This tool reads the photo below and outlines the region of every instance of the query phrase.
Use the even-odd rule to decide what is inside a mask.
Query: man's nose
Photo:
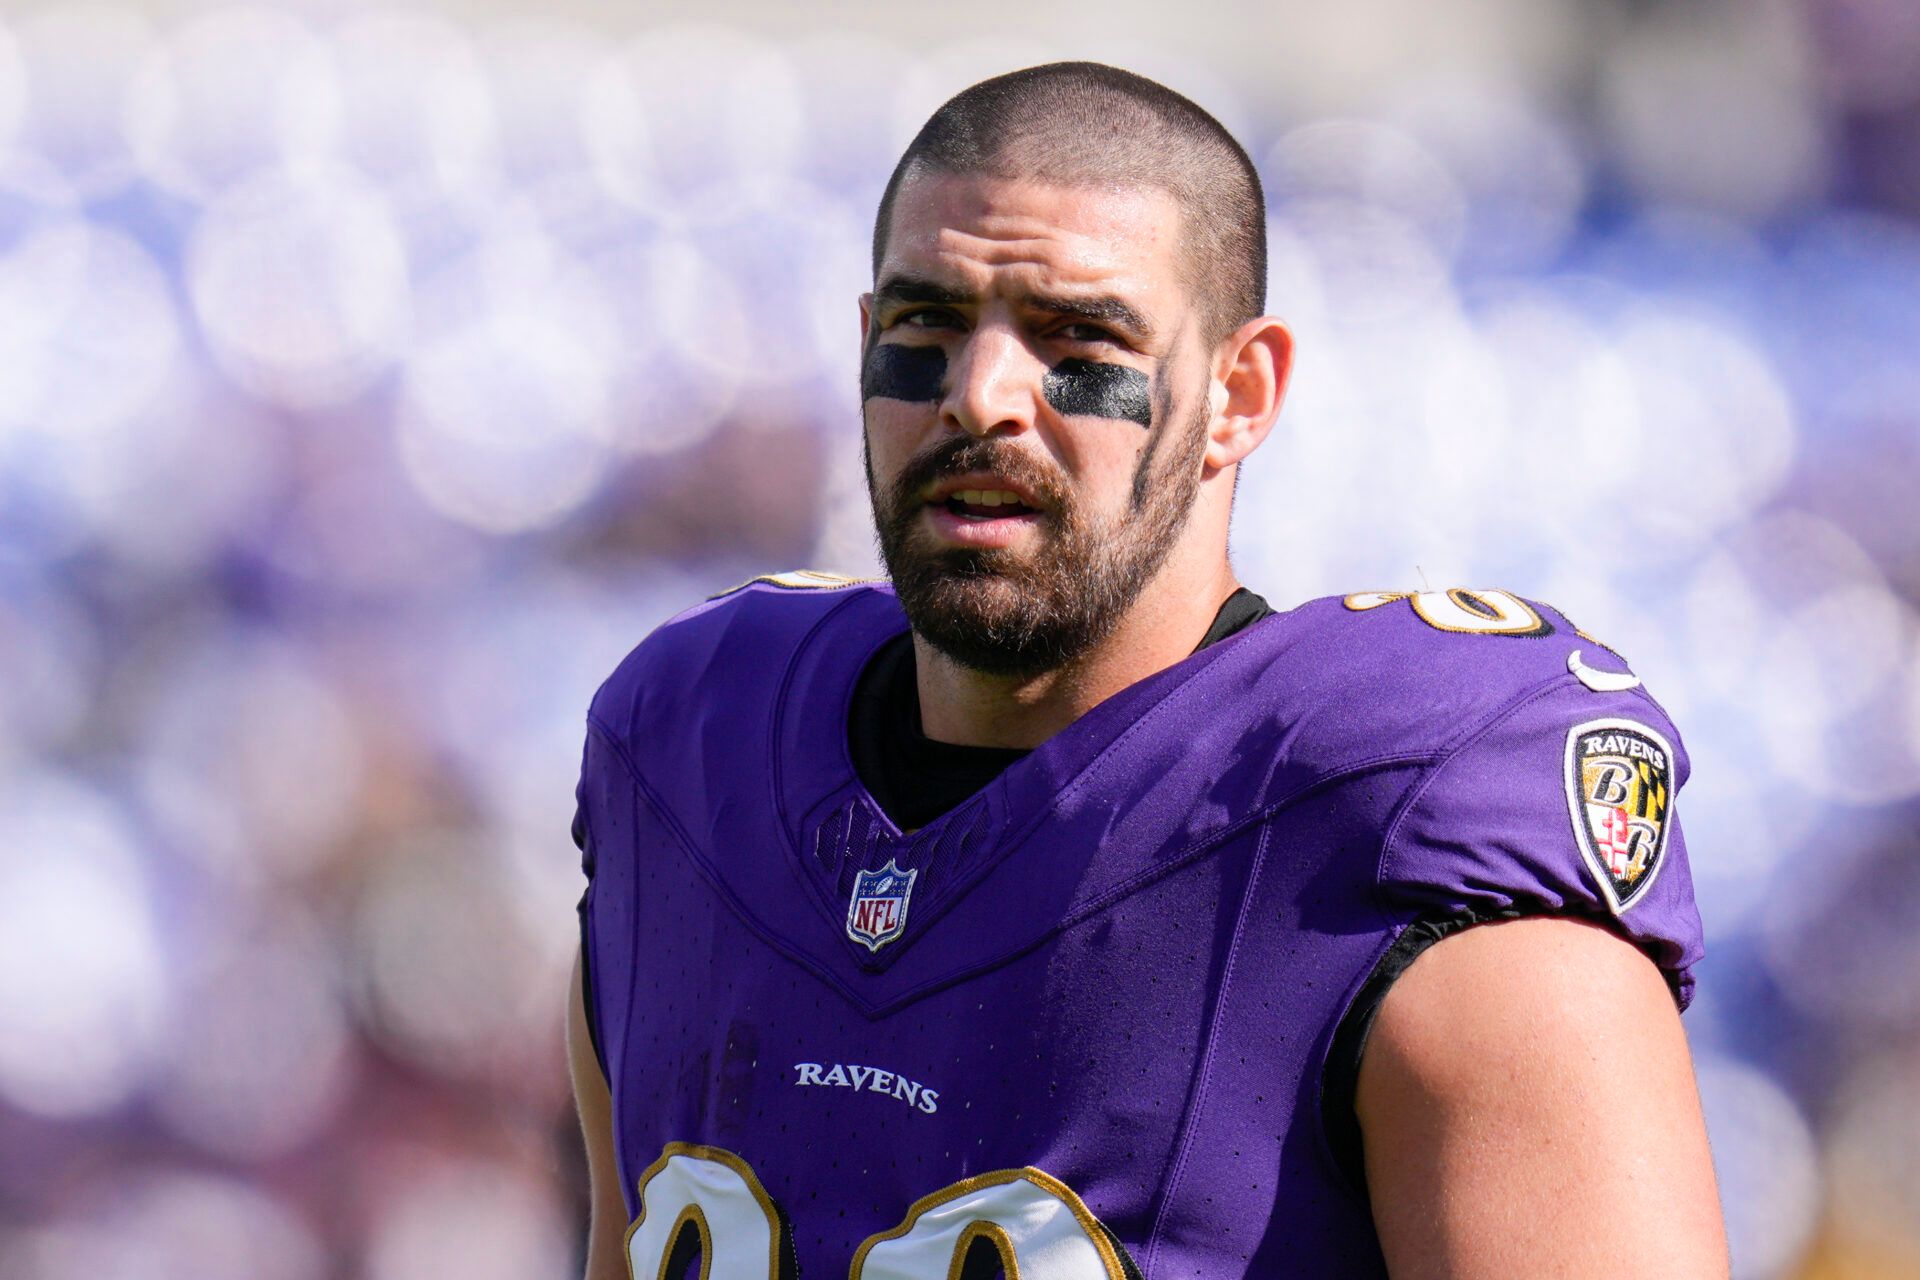
[[[952,378],[941,407],[942,421],[950,428],[979,438],[1022,431],[1032,426],[1036,391],[1044,372],[1040,361],[1015,332],[996,326],[976,328],[957,352]]]

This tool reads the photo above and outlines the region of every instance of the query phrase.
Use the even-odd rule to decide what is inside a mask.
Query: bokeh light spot
[[[58,1117],[80,1116],[112,1108],[138,1087],[168,1023],[166,969],[146,873],[132,833],[110,800],[79,783],[51,775],[27,774],[0,788],[0,1094],[27,1111]]]

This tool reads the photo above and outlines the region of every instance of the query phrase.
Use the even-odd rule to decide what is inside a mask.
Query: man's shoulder
[[[1274,719],[1284,757],[1305,756],[1313,778],[1381,762],[1406,765],[1403,784],[1387,799],[1380,855],[1373,866],[1379,900],[1404,917],[1449,920],[1542,912],[1611,920],[1665,969],[1682,1003],[1691,995],[1690,967],[1700,954],[1700,925],[1672,806],[1691,769],[1679,732],[1624,659],[1551,606],[1504,591],[1456,588],[1442,591],[1357,593],[1301,605],[1291,640],[1271,621],[1275,660],[1266,678],[1290,705]]]
[[[1268,639],[1252,677],[1278,728],[1296,735],[1310,731],[1328,755],[1351,756],[1441,754],[1511,708],[1542,692],[1558,688],[1609,700],[1641,686],[1625,660],[1551,606],[1498,588],[1454,588],[1414,592],[1372,591],[1313,599],[1261,625]]]
[[[778,679],[794,651],[814,629],[850,604],[865,605],[869,617],[898,611],[886,580],[850,578],[813,570],[794,570],[755,577],[688,608],[654,629],[633,648],[601,685],[592,702],[591,718],[607,731],[624,736],[635,723],[656,719],[667,704],[708,697],[718,691],[747,692],[757,683]]]
[[[651,658],[657,651],[706,650],[719,643],[754,645],[783,642],[809,631],[823,619],[855,601],[870,603],[877,597],[892,600],[892,589],[886,579],[847,577],[809,568],[759,575],[709,597],[669,619],[642,641],[633,654]]]

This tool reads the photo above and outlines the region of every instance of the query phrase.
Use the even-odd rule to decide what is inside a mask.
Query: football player
[[[1236,582],[1226,552],[1236,470],[1273,428],[1293,356],[1288,330],[1264,312],[1264,204],[1247,154],[1205,111],[1149,80],[1076,62],[1020,71],[967,89],[938,110],[902,156],[877,213],[872,291],[860,300],[865,461],[888,582],[777,574],[696,606],[650,635],[602,686],[591,705],[576,827],[588,876],[571,1055],[594,1189],[589,1276],[754,1279],[807,1274],[895,1280],[1342,1276],[1715,1276],[1728,1270],[1715,1186],[1682,1025],[1701,934],[1672,799],[1689,766],[1669,719],[1619,658],[1551,608],[1498,590],[1368,592],[1275,610]]]

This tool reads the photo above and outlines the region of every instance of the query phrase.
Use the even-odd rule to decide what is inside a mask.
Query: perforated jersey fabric
[[[864,791],[847,752],[848,707],[864,664],[907,623],[884,583],[798,588],[762,582],[686,612],[641,643],[594,697],[578,796],[589,886],[582,904],[593,1019],[611,1089],[636,1276],[701,1252],[739,1271],[947,1278],[957,1250],[1036,1280],[1086,1276],[1384,1275],[1363,1187],[1336,1155],[1321,1103],[1329,1055],[1343,1017],[1397,938],[1421,921],[1544,911],[1601,920],[1660,964],[1684,1007],[1702,945],[1683,839],[1669,806],[1652,875],[1624,911],[1610,905],[1581,839],[1567,779],[1571,734],[1596,721],[1629,723],[1673,747],[1676,786],[1688,769],[1677,732],[1644,688],[1595,691],[1570,665],[1618,673],[1623,665],[1547,606],[1515,603],[1539,623],[1521,635],[1444,629],[1402,598],[1316,600],[1267,618],[1110,698],[924,829],[902,834]],[[875,947],[850,928],[849,898],[861,871],[913,872],[899,935]]]

